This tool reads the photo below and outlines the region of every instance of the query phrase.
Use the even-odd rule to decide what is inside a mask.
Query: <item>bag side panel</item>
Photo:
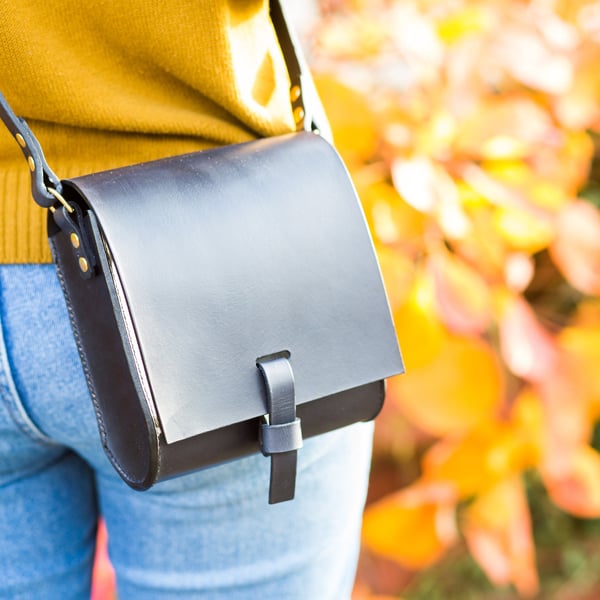
[[[73,330],[95,411],[102,443],[108,457],[116,470],[126,483],[136,489],[148,489],[156,479],[158,444],[152,421],[137,390],[131,374],[121,335],[116,321],[108,288],[102,272],[87,280],[80,277],[67,235],[55,230],[49,216],[49,241],[67,304]],[[96,247],[97,253],[103,252],[102,247]]]

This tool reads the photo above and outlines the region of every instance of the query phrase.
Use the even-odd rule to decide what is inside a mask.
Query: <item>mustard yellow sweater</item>
[[[101,0],[83,3],[78,0],[0,0],[0,88],[16,113],[26,119],[43,146],[48,163],[59,177],[64,178],[226,143],[230,144],[294,130],[287,72],[268,13],[268,0]],[[45,237],[45,211],[35,205],[30,196],[29,171],[16,143],[0,123],[0,263],[50,262],[50,255]]]

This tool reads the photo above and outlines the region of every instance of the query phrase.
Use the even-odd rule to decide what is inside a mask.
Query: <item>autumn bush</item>
[[[600,517],[600,455],[591,442],[600,411],[600,185],[596,179],[596,133],[600,132],[600,4],[585,1],[533,0],[434,1],[430,0],[332,0],[321,3],[323,15],[311,33],[311,59],[339,148],[355,181],[376,245],[408,373],[389,382],[387,405],[377,427],[376,460],[396,459],[386,482],[374,481],[383,496],[369,506],[364,518],[364,545],[368,551],[416,571],[435,563],[463,544],[494,586],[512,585],[520,597],[534,597],[540,591],[529,489],[533,482],[563,514],[586,519]],[[367,580],[359,597],[371,598]]]

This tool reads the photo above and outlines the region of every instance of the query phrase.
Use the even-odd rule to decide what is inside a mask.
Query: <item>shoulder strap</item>
[[[291,87],[291,101],[299,128],[304,130],[317,132],[327,140],[331,142],[332,136],[329,123],[314,84],[301,47],[293,31],[288,25],[289,21],[286,17],[280,0],[270,0],[271,17],[286,64],[290,79]]]
[[[286,63],[291,83],[291,100],[295,118],[299,129],[318,132],[327,139],[331,139],[330,129],[309,71],[306,65],[302,51],[289,26],[280,0],[270,0],[271,16]],[[61,196],[62,188],[61,181],[48,166],[39,142],[23,118],[17,117],[0,91],[0,117],[18,143],[28,163],[31,173],[32,195],[36,203],[45,208],[50,208],[60,202],[70,209]]]
[[[43,207],[48,208],[56,204],[58,198],[54,193],[61,194],[61,181],[53,172],[47,164],[39,142],[23,118],[17,117],[0,91],[0,117],[18,143],[27,161],[31,174],[32,195],[36,203]]]

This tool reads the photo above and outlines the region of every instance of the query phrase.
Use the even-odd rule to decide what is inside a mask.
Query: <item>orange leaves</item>
[[[501,586],[513,583],[523,597],[533,597],[538,591],[538,581],[535,563],[535,551],[531,530],[531,521],[525,495],[522,484],[517,477],[502,482],[479,497],[468,509],[463,529],[467,543],[472,554],[494,584]]]
[[[377,503],[370,506],[366,512],[363,524],[363,539],[370,549],[379,554],[413,568],[421,568],[434,562],[456,539],[454,509],[451,503],[422,502],[417,491],[405,490],[385,498]]]
[[[600,517],[600,454],[590,446],[582,445],[570,454],[564,465],[564,469],[559,473],[543,473],[546,486],[553,501],[564,510],[581,517],[596,518]]]
[[[581,326],[574,326],[563,329],[559,337],[559,344],[570,364],[570,381],[577,384],[585,399],[587,420],[600,418],[600,323],[592,323]]]
[[[454,506],[459,501],[474,499],[465,512],[462,528],[471,552],[493,582],[502,585],[513,583],[523,595],[532,595],[537,587],[530,519],[519,475],[525,469],[537,465],[540,458],[543,417],[539,399],[531,393],[523,393],[515,405],[508,420],[504,423],[487,421],[463,436],[443,439],[433,445],[422,460],[422,475],[413,485],[376,503],[367,510],[364,523],[364,541],[371,550],[411,568],[423,567],[436,560],[444,550],[456,541]]]
[[[564,208],[559,214],[557,218],[556,238],[551,247],[551,253],[555,262],[572,285],[585,293],[596,295],[600,294],[600,211],[589,203],[582,201],[575,201]]]
[[[529,304],[521,297],[512,297],[508,296],[502,303],[500,322],[500,328],[501,354],[504,361],[513,373],[530,381],[538,381],[546,377],[555,366],[558,359],[557,351],[553,340],[537,320]]]
[[[590,128],[597,130],[600,124],[600,75],[597,68],[600,52],[596,44],[580,52],[576,58],[578,64],[574,76],[573,85],[555,100],[555,111],[562,124],[567,128],[576,130]]]

